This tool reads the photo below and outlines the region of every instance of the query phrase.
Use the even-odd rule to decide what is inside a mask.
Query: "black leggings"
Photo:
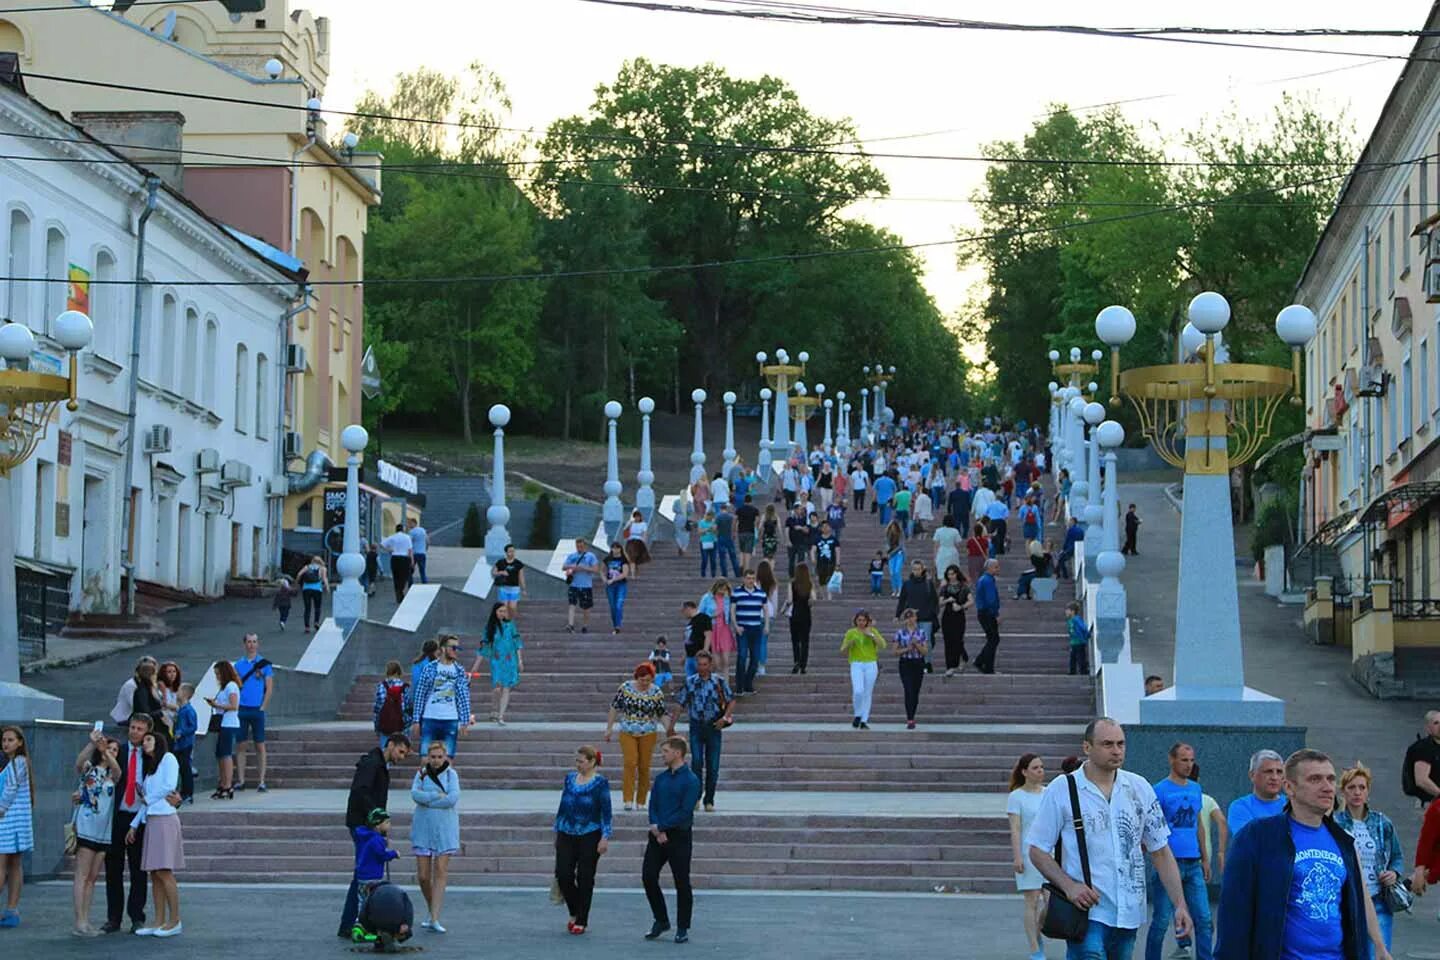
[[[555,875],[569,911],[578,925],[587,926],[599,857],[598,844],[602,836],[601,831],[597,830],[583,835],[574,835],[557,831],[555,840],[556,856]]]
[[[811,618],[808,614],[802,617],[793,615],[790,619],[790,629],[793,663],[803,671],[807,668],[810,642]]]
[[[946,613],[942,619],[945,661],[947,670],[957,669],[962,661],[969,662],[970,658],[965,647],[966,617],[963,613]]]
[[[304,613],[304,622],[307,629],[312,623],[312,607],[313,609],[313,623],[317,628],[321,623],[323,619],[322,613],[324,594],[323,590],[301,590]]]
[[[920,693],[924,678],[925,660],[918,658],[905,658],[898,661],[898,670],[904,691],[904,701],[907,721],[914,720],[918,705]]]

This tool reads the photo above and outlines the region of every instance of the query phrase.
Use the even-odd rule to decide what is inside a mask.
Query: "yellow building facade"
[[[284,437],[279,464],[254,465],[277,484],[290,472],[290,485],[307,488],[283,497],[283,529],[315,530],[322,525],[324,491],[331,475],[317,452],[334,467],[344,467],[345,453],[338,442],[342,427],[361,418],[360,370],[364,347],[363,279],[367,212],[381,201],[380,156],[346,149],[343,129],[328,129],[323,113],[309,108],[323,99],[329,71],[330,23],[283,0],[267,0],[261,12],[231,13],[215,1],[136,6],[121,14],[90,7],[87,0],[73,0],[76,10],[37,12],[30,0],[0,0],[0,50],[16,50],[32,96],[65,115],[177,112],[183,115],[183,156],[176,172],[186,196],[215,218],[304,261],[313,291],[291,320],[282,395],[277,403]]]

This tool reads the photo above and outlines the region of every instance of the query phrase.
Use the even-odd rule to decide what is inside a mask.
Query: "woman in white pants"
[[[840,651],[848,656],[851,674],[853,709],[852,728],[869,729],[868,722],[878,670],[878,653],[886,648],[886,642],[867,611],[862,609],[857,611],[852,621],[852,627],[844,636]]]

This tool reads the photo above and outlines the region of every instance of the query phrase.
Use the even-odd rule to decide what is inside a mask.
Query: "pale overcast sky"
[[[333,49],[327,106],[347,109],[366,88],[386,88],[394,74],[423,64],[452,73],[477,59],[503,77],[513,100],[515,124],[541,131],[554,119],[586,110],[596,84],[613,80],[623,60],[638,56],[687,67],[713,60],[736,75],[774,74],[788,82],[812,111],[853,118],[862,138],[936,133],[872,146],[874,150],[973,155],[988,141],[1019,137],[1053,101],[1076,106],[1169,94],[1123,107],[1130,119],[1172,140],[1238,101],[1242,113],[1262,119],[1285,92],[1314,94],[1327,109],[1348,111],[1360,138],[1367,136],[1401,67],[1401,61],[1044,34],[1005,34],[891,27],[798,25],[630,10],[568,0],[417,0],[312,0],[312,12],[331,16]],[[1192,25],[1270,27],[1420,28],[1431,5],[1423,0],[1379,0],[1371,3],[1214,1],[1204,5],[1125,2],[955,2],[951,0],[836,0],[837,4],[979,19],[1120,26]],[[858,204],[854,213],[895,231],[908,242],[944,240],[979,221],[963,201],[981,181],[981,163],[878,159],[896,197],[931,198]],[[947,314],[964,302],[977,277],[956,270],[953,246],[924,250],[927,288]],[[1282,38],[1271,42],[1289,46],[1404,54],[1412,39],[1321,40]]]

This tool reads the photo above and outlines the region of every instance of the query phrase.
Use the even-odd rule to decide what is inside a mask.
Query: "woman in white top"
[[[648,546],[649,535],[648,526],[640,509],[635,509],[630,520],[621,531],[624,553],[630,564],[628,579],[638,579],[638,568],[642,565],[649,563],[651,558]]]
[[[1032,752],[1021,755],[1011,774],[1009,783],[1010,791],[1006,808],[1009,821],[1014,870],[1017,888],[1025,898],[1024,928],[1031,954],[1031,960],[1044,960],[1045,955],[1039,940],[1040,916],[1044,901],[1042,891],[1043,878],[1030,860],[1024,842],[1038,811],[1044,786],[1044,765],[1040,757]]]
[[[221,660],[214,664],[213,671],[221,690],[215,699],[205,698],[213,711],[220,716],[220,728],[216,736],[216,755],[219,773],[217,790],[211,795],[211,799],[233,799],[234,791],[232,784],[235,744],[240,726],[239,709],[240,687],[239,676],[234,667],[229,661]]]
[[[684,556],[689,546],[691,537],[690,529],[691,507],[688,487],[682,489],[675,503],[673,523],[673,534],[679,556]]]
[[[144,803],[136,815],[126,836],[126,845],[142,841],[141,869],[149,873],[155,911],[154,926],[135,929],[138,936],[172,937],[180,935],[183,929],[180,915],[178,887],[174,872],[184,868],[183,841],[178,810],[173,800],[178,798],[179,764],[164,733],[153,732],[146,735],[142,743],[145,778],[143,785]],[[138,832],[143,825],[143,838]]]
[[[88,741],[77,757],[75,768],[81,780],[71,798],[75,808],[73,818],[76,834],[76,861],[73,881],[74,935],[84,937],[98,936],[103,932],[89,925],[89,916],[95,886],[112,838],[112,823],[115,806],[115,785],[122,775],[118,760],[119,742],[92,730]]]
[[[924,487],[917,487],[912,506],[912,518],[914,522],[915,533],[923,533],[927,526],[933,522],[933,503],[931,497]]]

